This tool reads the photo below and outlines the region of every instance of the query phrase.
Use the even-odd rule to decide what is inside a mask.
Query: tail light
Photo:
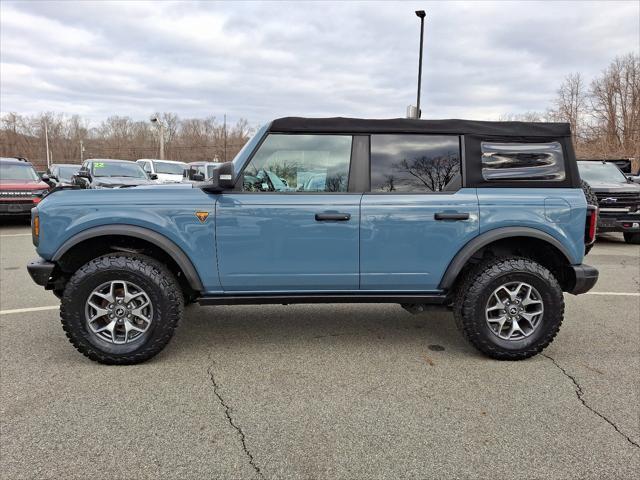
[[[585,244],[589,245],[595,242],[596,236],[597,223],[598,215],[598,208],[593,205],[587,205],[587,213],[585,229]]]

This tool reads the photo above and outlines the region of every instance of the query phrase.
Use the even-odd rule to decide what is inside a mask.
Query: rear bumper
[[[54,263],[47,261],[39,257],[40,258],[35,259],[28,263],[27,269],[31,277],[35,283],[41,286],[47,286],[51,277],[53,271],[55,267]]]
[[[591,266],[583,264],[578,265],[572,265],[571,268],[573,272],[574,279],[572,288],[567,291],[575,296],[587,292],[593,288],[597,281],[599,276],[599,273],[597,269]]]

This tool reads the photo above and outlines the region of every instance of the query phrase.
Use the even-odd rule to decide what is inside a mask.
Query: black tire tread
[[[532,357],[543,351],[553,340],[557,334],[563,319],[565,306],[561,288],[557,280],[549,270],[536,262],[527,258],[519,257],[511,257],[509,258],[493,259],[480,264],[475,268],[468,271],[457,290],[456,299],[454,303],[454,315],[456,326],[467,341],[484,354],[492,358],[500,360],[520,360]],[[560,293],[559,297],[560,301],[559,308],[560,319],[555,328],[532,347],[524,350],[516,351],[507,351],[499,348],[482,338],[478,333],[478,323],[472,320],[480,313],[484,316],[484,312],[477,312],[475,306],[477,297],[481,294],[486,285],[498,276],[517,272],[526,272],[540,277],[548,284],[550,288]]]
[[[65,288],[61,303],[60,312],[62,326],[68,339],[77,350],[91,360],[110,365],[127,365],[140,363],[149,359],[161,351],[171,339],[182,315],[184,306],[183,295],[177,281],[172,273],[161,263],[150,257],[138,254],[111,253],[95,258],[78,269],[70,279]],[[144,275],[161,289],[169,301],[170,308],[163,316],[163,331],[161,336],[151,339],[138,351],[122,355],[116,355],[103,352],[82,338],[82,336],[71,323],[71,318],[74,314],[68,307],[74,292],[87,277],[97,273],[107,269],[124,269]],[[76,315],[84,313],[75,312]]]

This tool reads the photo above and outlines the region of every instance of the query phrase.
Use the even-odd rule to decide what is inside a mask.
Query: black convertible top
[[[565,137],[570,136],[570,127],[568,123],[525,122],[497,122],[453,119],[445,120],[422,120],[401,118],[389,119],[365,119],[338,117],[327,118],[282,117],[273,121],[270,126],[270,132],[293,133],[401,133],[460,134],[481,135],[507,137]]]

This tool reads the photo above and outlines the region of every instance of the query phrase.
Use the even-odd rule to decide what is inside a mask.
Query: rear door
[[[457,252],[479,232],[479,215],[476,188],[462,188],[462,161],[460,137],[451,135],[380,134],[371,136],[371,191],[363,196],[361,207],[361,279],[361,290],[400,291],[436,291],[447,267]]]
[[[241,191],[221,194],[216,204],[216,239],[220,280],[225,292],[321,292],[357,290],[359,281],[359,205],[362,194],[348,192],[352,144],[352,135],[314,135],[270,134],[262,143],[243,172]]]

